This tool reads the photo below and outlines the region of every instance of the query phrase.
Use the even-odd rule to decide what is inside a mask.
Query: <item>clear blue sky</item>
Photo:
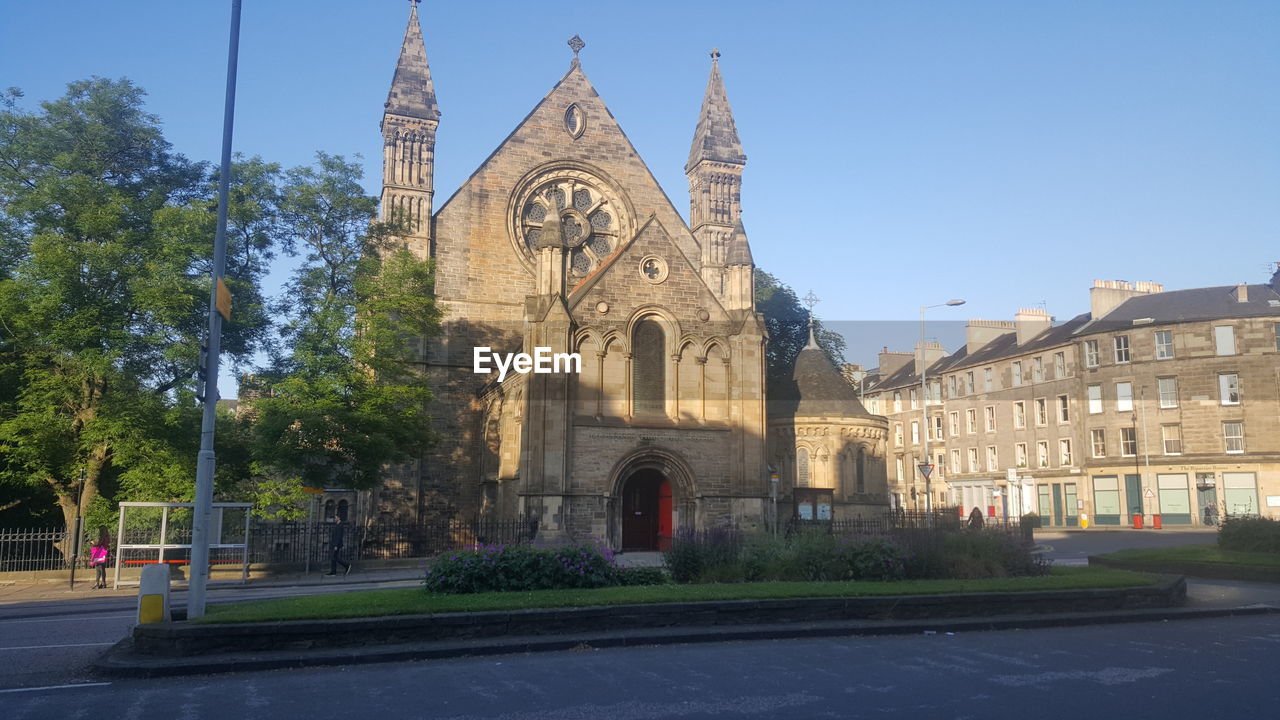
[[[718,2],[652,0],[590,3],[426,2],[421,9],[427,49],[443,117],[437,143],[436,199],[445,200],[565,72],[571,54],[564,41],[577,32],[586,40],[583,68],[683,215],[688,209],[683,170],[714,46],[723,50],[721,63],[745,152],[744,217],[757,263],[804,294],[811,289],[824,300],[816,311],[828,321],[908,321],[858,324],[849,361],[869,362],[881,344],[910,347],[919,306],[962,296],[968,306],[933,310],[930,333],[954,347],[958,323],[944,329],[943,318],[1011,319],[1017,308],[1043,305],[1061,320],[1087,310],[1087,289],[1094,278],[1160,281],[1170,289],[1263,281],[1280,252],[1280,3],[1271,0],[1134,1]],[[378,124],[408,13],[406,0],[245,0],[235,149],[289,165],[306,164],[316,150],[366,157],[366,187],[375,194],[380,150]],[[219,151],[229,1],[21,2],[0,3],[0,85],[22,87],[31,103],[60,96],[67,82],[93,75],[130,78],[143,87],[175,148],[194,159],[216,160]]]

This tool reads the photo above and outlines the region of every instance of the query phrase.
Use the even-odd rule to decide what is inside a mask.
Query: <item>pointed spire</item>
[[[809,337],[805,349],[819,349],[815,336],[814,329],[815,315],[814,317],[813,309],[820,300],[811,290],[801,301],[809,307],[808,327]]]
[[[743,224],[740,218],[736,222],[729,240],[726,255],[726,266],[753,266],[754,264],[748,241]]]
[[[711,51],[712,67],[692,145],[686,172],[704,160],[744,164],[746,160],[740,142],[718,64],[719,50],[715,49]]]
[[[548,247],[561,248],[565,246],[561,225],[560,212],[557,208],[556,204],[553,200],[549,202],[550,207],[547,211],[541,228],[537,245],[540,248]]]
[[[440,116],[429,68],[417,10],[417,2],[411,2],[411,12],[390,91],[385,106],[385,113],[429,120],[438,120]]]

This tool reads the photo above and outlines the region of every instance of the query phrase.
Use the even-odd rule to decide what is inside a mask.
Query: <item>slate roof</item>
[[[1131,328],[1225,319],[1280,316],[1280,271],[1272,284],[1248,284],[1246,302],[1236,301],[1237,286],[1221,286],[1162,292],[1135,296],[1126,300],[1102,318],[1094,321],[1090,313],[1083,313],[1061,324],[1053,326],[1022,346],[1017,344],[1015,330],[1002,334],[970,355],[965,346],[936,362],[927,369],[928,375],[933,376],[1022,356],[1069,343],[1078,338],[1093,334]],[[914,362],[883,378],[877,373],[868,376],[866,388],[879,391],[919,386],[920,378],[914,369]],[[1133,321],[1150,320],[1136,325]]]
[[[385,107],[385,113],[429,120],[439,120],[440,113],[436,100],[417,12],[417,5],[413,4],[402,47]]]
[[[1237,318],[1263,317],[1280,315],[1280,294],[1269,284],[1249,284],[1247,288],[1247,302],[1237,302],[1235,295],[1237,286],[1222,286],[1173,291],[1131,297],[1095,323],[1082,330],[1080,334],[1111,331],[1134,325],[1133,320],[1151,318],[1153,325]]]
[[[740,265],[753,266],[754,264],[747,237],[740,217],[735,225],[729,240],[726,256],[726,266]]]
[[[820,417],[872,417],[859,400],[857,392],[834,367],[823,350],[812,342],[798,353],[791,380],[770,385],[769,416]]]
[[[709,160],[733,163],[746,163],[746,158],[741,145],[718,65],[718,53],[713,53],[713,63],[688,161],[685,170],[689,171],[703,160]]]

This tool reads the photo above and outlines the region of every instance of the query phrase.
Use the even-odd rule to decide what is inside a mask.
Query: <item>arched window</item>
[[[856,471],[856,487],[858,493],[866,493],[866,488],[865,477],[866,473],[865,448],[859,448],[857,452]]]
[[[329,520],[333,519],[335,512],[335,501],[331,499],[325,501],[324,506],[324,519]]]
[[[797,451],[797,487],[809,487],[811,483],[810,468],[810,458],[809,451],[805,448],[799,448]]]
[[[655,319],[647,318],[637,323],[634,330],[632,342],[632,379],[633,411],[635,415],[665,415],[665,335],[662,327]]]
[[[341,519],[345,523],[348,519],[348,514],[349,504],[347,500],[343,499],[338,501],[337,510],[337,517]]]

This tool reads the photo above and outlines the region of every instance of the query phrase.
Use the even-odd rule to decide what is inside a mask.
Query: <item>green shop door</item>
[[[1054,483],[1052,487],[1053,515],[1053,525],[1061,527],[1064,523],[1062,485]]]
[[[1063,485],[1063,489],[1065,500],[1065,519],[1067,527],[1074,527],[1079,525],[1079,517],[1077,489],[1076,483],[1067,483]]]
[[[1143,500],[1141,484],[1141,476],[1136,474],[1127,474],[1125,477],[1126,499],[1129,517],[1127,524],[1132,524],[1132,517],[1143,514]]]

